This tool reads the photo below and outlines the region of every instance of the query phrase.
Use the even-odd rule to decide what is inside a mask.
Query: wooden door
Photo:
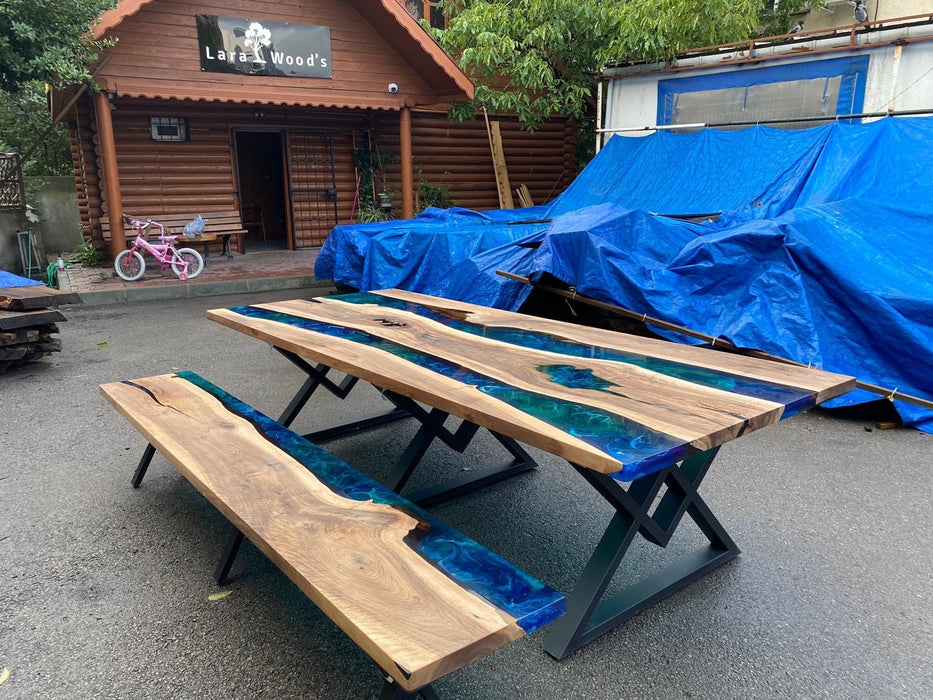
[[[288,165],[292,226],[295,248],[303,248],[321,246],[332,228],[337,224],[337,210],[333,137],[331,132],[319,131],[288,131]]]

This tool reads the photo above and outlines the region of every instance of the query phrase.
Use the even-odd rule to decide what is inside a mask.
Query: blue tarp
[[[32,286],[44,284],[42,282],[23,277],[7,271],[0,270],[0,288],[15,287]]]
[[[613,137],[571,186],[548,206],[524,210],[485,212],[431,210],[409,222],[336,227],[322,249],[315,275],[360,289],[399,287],[501,308],[518,309],[530,288],[495,274],[497,269],[528,276],[546,272],[576,287],[579,293],[775,354],[929,399],[933,391],[933,118],[887,118],[867,124],[836,123],[807,130],[780,130],[764,127],[725,132],[708,129],[688,135],[662,131],[643,138]],[[894,400],[905,423],[933,433],[933,412]],[[694,223],[663,215],[688,215],[714,212],[723,214],[712,223]],[[828,404],[838,406],[879,398],[859,390]],[[546,223],[513,223],[543,219]]]
[[[526,225],[509,226],[509,222],[547,217],[547,207],[533,207],[523,209],[490,211],[481,213],[461,208],[442,209],[430,208],[412,220],[399,220],[381,223],[337,226],[328,237],[316,261],[315,275],[362,290],[391,288],[420,289],[438,289],[447,282],[452,265],[474,254],[512,241],[528,233],[533,227]],[[544,231],[547,226],[537,226]]]

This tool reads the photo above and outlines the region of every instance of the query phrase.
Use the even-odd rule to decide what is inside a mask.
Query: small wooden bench
[[[166,234],[179,234],[178,241],[187,245],[203,243],[205,262],[209,255],[210,245],[220,237],[222,242],[220,254],[226,254],[229,259],[233,257],[231,250],[231,237],[236,237],[234,244],[239,247],[247,231],[243,225],[238,211],[224,211],[220,212],[200,212],[180,214],[174,213],[170,214],[152,215],[148,217],[164,226]],[[186,237],[182,235],[183,227],[199,214],[208,222],[201,237]],[[106,216],[101,218],[101,226],[105,235],[110,235],[110,225],[109,220]],[[132,242],[137,232],[127,223],[125,229],[126,238]]]
[[[429,683],[462,668],[559,617],[566,607],[563,596],[400,496],[193,373],[180,373],[101,385],[101,392],[149,442],[132,482],[138,487],[156,449],[237,528],[216,572],[219,582],[225,577],[244,534],[388,674],[382,697],[436,697]]]

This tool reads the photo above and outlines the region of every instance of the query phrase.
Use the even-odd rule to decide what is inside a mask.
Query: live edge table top
[[[398,290],[276,302],[207,311],[209,318],[268,343],[562,457],[587,468],[628,481],[777,421],[855,388],[854,378],[812,369],[577,325]]]

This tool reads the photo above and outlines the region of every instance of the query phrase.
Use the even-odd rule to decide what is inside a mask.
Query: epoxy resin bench
[[[390,490],[193,373],[180,373],[102,385],[100,391],[149,442],[132,483],[137,487],[156,449],[307,595],[328,616],[389,675],[383,697],[435,696],[428,684],[487,655],[560,616],[565,609],[563,596]],[[217,572],[224,577],[239,540],[235,537]]]

